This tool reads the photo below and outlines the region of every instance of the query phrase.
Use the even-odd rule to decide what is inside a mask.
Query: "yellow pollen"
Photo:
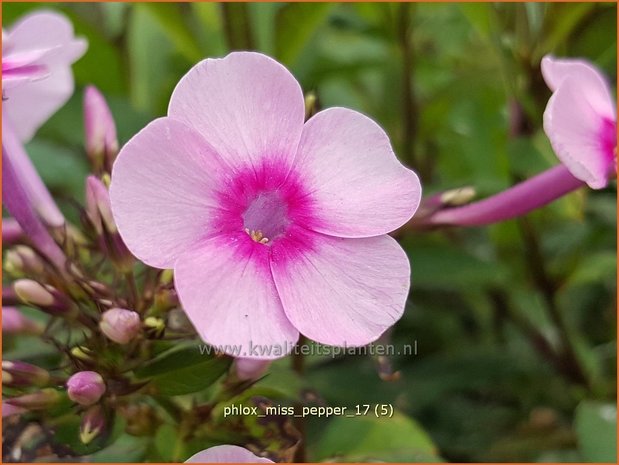
[[[252,240],[261,244],[265,244],[268,243],[269,239],[268,238],[263,236],[263,233],[259,230],[251,230],[251,231],[247,228],[245,228],[245,232],[249,235]]]

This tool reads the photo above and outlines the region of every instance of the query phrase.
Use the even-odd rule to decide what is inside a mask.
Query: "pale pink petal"
[[[544,114],[544,129],[558,158],[563,162],[575,177],[585,182],[591,187],[596,189],[606,187],[610,175],[616,170],[614,150],[616,146],[616,124],[614,119],[601,113],[597,100],[592,101],[589,93],[585,92],[583,87],[584,83],[580,76],[572,75],[565,78],[550,99]]]
[[[149,265],[161,268],[172,268],[178,256],[212,233],[209,221],[213,220],[213,208],[218,205],[213,190],[214,180],[222,171],[218,157],[200,135],[182,123],[168,118],[161,118],[152,122],[129,141],[122,149],[113,167],[110,195],[114,217],[120,233],[126,245],[135,256]]]
[[[267,56],[251,52],[234,52],[221,59],[207,59],[194,66],[181,80],[176,87],[170,101],[168,115],[193,127],[233,166],[262,165],[265,159],[291,164],[302,132],[304,116],[304,100],[300,86],[286,68]]]
[[[280,250],[273,250],[271,266],[275,283],[287,316],[300,333],[317,342],[338,346],[358,346],[367,344],[375,340],[402,316],[410,285],[410,266],[406,254],[394,239],[385,235],[370,238],[350,239],[318,235],[311,242],[311,247],[303,251],[292,251],[283,244]]]
[[[18,136],[22,141],[28,141],[40,126],[68,100],[74,89],[74,83],[70,65],[84,54],[87,46],[86,40],[73,37],[73,28],[69,20],[63,16],[52,12],[38,12],[25,16],[10,28],[3,41],[3,69],[6,61],[10,64],[11,60],[23,60],[24,56],[33,59],[34,55],[40,55],[31,65],[30,79],[19,78],[10,80],[3,77],[3,87],[5,91],[3,98],[3,113],[12,121]],[[22,68],[23,73],[29,68]]]
[[[286,318],[274,285],[269,266],[268,247],[255,242],[243,231],[236,235],[223,235],[206,241],[198,248],[192,250],[179,258],[175,267],[175,286],[184,310],[203,340],[230,355],[246,358],[273,359],[281,357],[291,350],[299,334]]]
[[[589,63],[583,60],[573,59],[560,59],[550,56],[545,56],[542,61],[541,65],[542,73],[547,85],[554,93],[569,76],[578,83],[579,91],[584,94],[592,108],[602,116],[616,121],[616,110],[614,101],[607,80],[599,70]]]
[[[23,141],[28,141],[40,126],[66,102],[72,94],[74,89],[73,75],[69,67],[56,69],[45,78],[12,88],[5,96],[3,104],[3,116],[7,116],[12,123],[19,139]]]
[[[257,456],[248,450],[242,447],[231,445],[221,445],[219,446],[212,447],[197,453],[184,462],[187,463],[273,463],[271,460]]]
[[[369,118],[357,112],[342,108],[331,108],[315,115],[305,125],[295,164],[297,170],[315,202],[319,223],[311,226],[316,231],[343,237],[365,237],[387,233],[406,223],[415,213],[421,197],[421,185],[416,174],[402,165],[393,153],[389,139],[385,132]]]
[[[59,51],[44,62],[48,64],[59,63],[70,64],[82,56],[86,49],[86,42],[82,39],[74,37],[73,27],[71,23],[65,16],[49,11],[43,11],[30,14],[23,17],[13,25],[10,28],[3,43],[3,56],[10,54],[43,48],[48,49],[57,47]]]

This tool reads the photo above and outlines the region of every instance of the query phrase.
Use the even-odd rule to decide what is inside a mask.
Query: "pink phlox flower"
[[[275,359],[289,352],[301,333],[318,342],[331,345],[361,346],[374,341],[402,316],[410,285],[410,266],[405,252],[387,233],[407,223],[418,207],[422,190],[417,175],[398,162],[385,132],[371,119],[350,109],[332,108],[319,112],[304,124],[304,99],[300,86],[288,70],[274,60],[259,53],[237,52],[220,59],[206,59],[195,66],[180,80],[170,100],[168,116],[152,122],[125,145],[114,164],[110,192],[113,213],[119,232],[132,254],[153,267],[174,269],[176,289],[183,307],[203,340],[229,354],[246,358]]]
[[[49,11],[41,11],[26,15],[10,27],[7,31],[3,31],[2,57],[3,116],[9,118],[19,138],[23,141],[29,140],[40,126],[68,100],[73,93],[74,85],[71,65],[83,55],[87,47],[86,40],[74,36],[72,24],[63,16]]]

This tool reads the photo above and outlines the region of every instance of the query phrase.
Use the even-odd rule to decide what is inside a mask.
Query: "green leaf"
[[[166,351],[151,362],[135,372],[136,376],[140,378],[152,378],[151,382],[158,387],[158,393],[162,395],[183,395],[203,390],[212,384],[227,371],[231,363],[231,359],[227,357],[201,353],[198,345],[192,345]]]
[[[354,461],[358,462],[377,461],[422,462],[438,462],[442,460],[437,454],[436,448],[428,435],[416,421],[396,411],[391,418],[385,417],[377,418],[373,416],[337,417],[329,423],[314,452],[313,461],[320,461],[328,459],[336,459],[336,461]]]
[[[161,25],[146,8],[136,8],[131,12],[127,35],[128,52],[131,72],[129,74],[131,103],[141,111],[152,114],[157,114],[167,107],[171,90],[177,81],[178,76],[171,76],[171,58],[173,47]],[[153,47],[156,47],[157,52],[153,54]]]
[[[492,12],[493,5],[489,3],[464,3],[459,5],[462,12],[469,22],[484,39],[489,39],[492,31],[492,21],[493,17]]]
[[[125,434],[110,446],[83,459],[89,462],[118,463],[137,462],[141,462],[147,449],[150,438],[142,437],[136,437]]]
[[[37,170],[48,188],[53,191],[68,196],[79,199],[83,198],[84,192],[84,179],[88,172],[88,166],[85,154],[79,154],[75,151],[66,147],[58,145],[54,143],[37,138],[27,145],[27,150]]]
[[[581,453],[584,461],[591,462],[603,462],[616,463],[617,459],[617,410],[615,405],[609,403],[605,404],[598,402],[588,401],[584,401],[576,408],[575,421],[575,428]]]
[[[408,254],[413,265],[412,280],[416,287],[430,289],[485,287],[502,282],[506,276],[506,271],[499,262],[495,262],[482,260],[460,249],[445,244],[437,245],[416,245],[405,240],[403,245]]]
[[[326,19],[334,4],[326,2],[321,3],[290,3],[281,8],[277,13],[275,21],[276,26],[275,43],[275,53],[277,58],[285,64],[290,65],[294,63],[308,41],[322,22]]]
[[[196,62],[202,58],[202,53],[199,44],[185,22],[181,11],[182,5],[174,3],[141,3],[135,5],[139,8],[144,8],[149,11],[162,27],[171,42],[174,43],[180,53],[191,62]]]
[[[565,42],[569,36],[590,12],[596,5],[592,3],[574,3],[570,4],[557,4],[553,5],[554,8],[547,17],[551,18],[552,22],[544,41],[541,41],[536,49],[533,57],[536,61]]]

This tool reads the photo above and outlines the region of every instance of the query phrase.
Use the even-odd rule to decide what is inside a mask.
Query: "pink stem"
[[[440,210],[425,219],[420,220],[417,224],[440,225],[482,226],[515,218],[550,203],[568,193],[585,185],[585,183],[574,177],[564,165],[559,165],[520,183],[500,193],[488,198],[465,206]]]
[[[6,148],[3,140],[2,149],[2,192],[3,202],[8,211],[17,221],[25,233],[30,239],[33,245],[53,263],[60,271],[64,271],[66,262],[66,257],[63,252],[53,239],[50,234],[34,211],[32,203],[23,186],[24,182],[23,178],[20,178],[14,165],[14,161],[12,157],[8,156]],[[7,135],[3,131],[3,138]]]
[[[34,211],[48,227],[59,228],[63,227],[65,223],[65,219],[39,175],[23,147],[7,117],[2,117],[2,135],[3,159],[5,156],[5,147],[6,149],[6,156],[11,162],[13,169],[29,199]]]

